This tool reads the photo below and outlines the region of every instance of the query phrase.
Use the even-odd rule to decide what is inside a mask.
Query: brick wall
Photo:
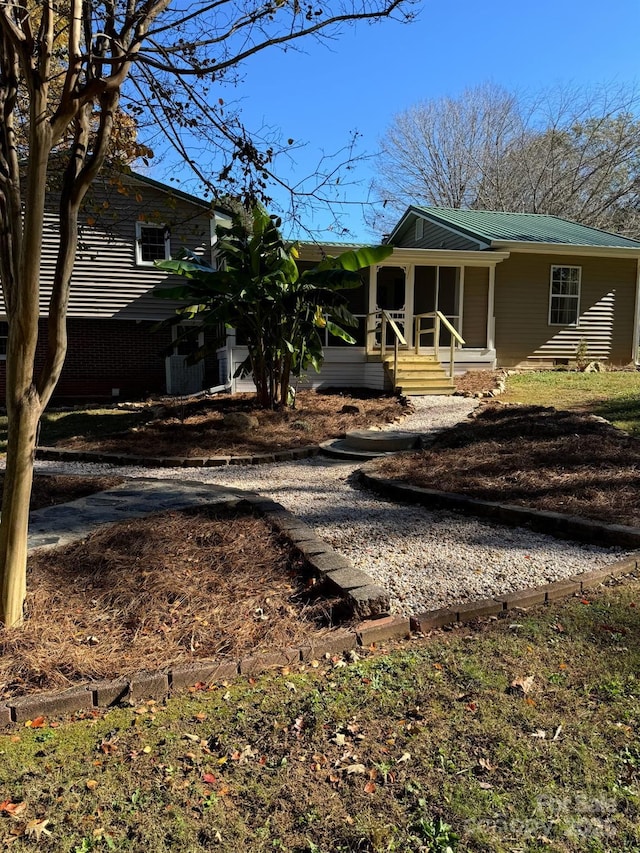
[[[65,398],[112,399],[112,389],[120,389],[119,399],[133,399],[167,391],[163,350],[170,342],[172,333],[168,329],[152,332],[153,322],[113,320],[70,319],[68,323],[68,348],[66,361],[53,398],[60,401]],[[41,364],[46,347],[46,321],[41,319],[41,333],[38,348],[38,363]],[[4,399],[6,374],[4,360],[0,364],[0,393]]]

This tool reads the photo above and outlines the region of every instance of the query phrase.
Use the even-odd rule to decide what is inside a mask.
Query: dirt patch
[[[465,494],[477,498],[555,511],[613,523],[640,526],[640,508],[637,497],[640,484],[640,442],[597,419],[576,413],[532,406],[509,406],[490,404],[483,407],[474,418],[443,434],[428,451],[390,457],[377,464],[378,473],[423,487]]]
[[[40,689],[52,689],[95,678],[112,678],[145,669],[152,670],[207,657],[240,657],[252,651],[299,646],[327,632],[341,605],[341,599],[328,597],[324,588],[305,573],[305,566],[285,539],[274,533],[264,520],[250,515],[223,513],[201,508],[124,522],[95,533],[86,540],[54,551],[34,553],[29,560],[25,625],[19,630],[0,630],[0,695],[5,698]]]
[[[385,395],[326,393],[303,391],[297,395],[296,409],[269,411],[258,408],[255,395],[245,394],[217,397],[184,404],[174,402],[161,407],[155,420],[128,431],[99,438],[78,436],[57,442],[56,446],[81,450],[131,454],[147,457],[170,456],[199,457],[217,455],[236,455],[264,453],[316,444],[331,438],[343,436],[347,431],[372,425],[393,422],[406,411],[398,397]],[[224,426],[224,415],[240,413],[257,419],[257,426],[242,431],[236,424],[230,428]]]

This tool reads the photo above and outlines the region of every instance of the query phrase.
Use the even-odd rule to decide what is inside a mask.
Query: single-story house
[[[93,185],[81,215],[78,252],[72,279],[68,315],[68,354],[54,398],[59,402],[67,398],[120,399],[140,397],[155,392],[190,393],[219,383],[216,361],[186,367],[185,354],[178,348],[170,352],[175,329],[153,330],[157,322],[175,314],[175,304],[152,296],[153,287],[161,283],[181,283],[181,278],[169,276],[153,266],[156,259],[168,259],[184,246],[214,258],[216,225],[230,222],[228,211],[140,174],[106,171]],[[57,244],[58,218],[54,212],[46,216],[41,284],[41,337],[38,352],[44,355],[46,344],[46,317]],[[7,324],[3,317],[4,307],[0,298],[0,394],[4,396]]]
[[[365,272],[362,287],[352,293],[352,310],[361,323],[356,333],[357,345],[349,347],[329,338],[321,375],[309,374],[306,380],[311,385],[358,386],[379,389],[395,385],[408,392],[446,391],[450,375],[468,369],[553,367],[570,363],[579,352],[583,358],[624,366],[637,360],[640,301],[640,241],[586,227],[555,216],[419,207],[410,207],[386,240],[395,250],[383,263]],[[324,252],[337,255],[345,246],[303,247],[302,259],[318,260]],[[235,367],[247,354],[230,339],[225,356]],[[393,352],[397,340],[398,354],[394,375]],[[385,347],[380,346],[384,324]],[[236,387],[249,388],[246,379]]]

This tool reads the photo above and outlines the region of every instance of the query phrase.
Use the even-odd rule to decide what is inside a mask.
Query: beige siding
[[[181,280],[148,266],[137,266],[135,253],[136,221],[146,219],[150,224],[168,225],[171,230],[171,252],[173,256],[183,245],[207,256],[211,243],[211,216],[205,208],[171,196],[145,184],[132,182],[112,184],[105,180],[96,185],[80,217],[79,243],[72,281],[68,317],[112,318],[134,320],[154,320],[172,316],[175,307],[173,303],[153,297],[150,292],[157,285],[163,282],[178,284]],[[46,315],[56,256],[58,236],[57,216],[50,214],[46,216],[41,281],[41,314]],[[5,311],[0,301],[0,314]]]
[[[465,267],[464,274],[463,321],[462,336],[465,341],[465,346],[474,348],[487,346],[487,322],[488,304],[489,270],[484,268]]]
[[[616,364],[625,364],[633,360],[634,348],[636,260],[515,253],[496,268],[495,308],[497,361],[499,366],[524,365],[542,361],[573,359],[580,339],[586,340],[590,358],[606,359]],[[549,326],[550,269],[552,265],[581,266],[581,288],[578,325],[572,327]]]

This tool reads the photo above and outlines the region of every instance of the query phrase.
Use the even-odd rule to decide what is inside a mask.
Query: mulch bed
[[[483,370],[469,370],[464,375],[455,377],[455,385],[458,392],[471,394],[488,392],[496,388],[500,379],[504,378],[505,374],[502,370],[491,371]]]
[[[442,435],[428,450],[391,457],[378,463],[377,471],[385,476],[428,488],[464,494],[477,498],[560,512],[613,523],[640,526],[640,442],[598,419],[571,412],[542,407],[489,404],[482,407],[474,417]]]
[[[306,574],[305,565],[285,540],[273,532],[263,519],[241,513],[220,513],[209,507],[123,522],[98,531],[83,541],[53,551],[35,552],[29,559],[25,624],[20,629],[0,630],[0,699],[33,691],[62,688],[88,679],[111,678],[144,670],[163,669],[174,664],[209,657],[239,658],[249,653],[303,645],[328,632],[333,621],[342,615],[341,599],[328,595],[323,584]]]
[[[259,409],[254,394],[222,395],[189,403],[171,402],[159,407],[159,416],[154,420],[126,433],[108,435],[102,438],[85,438],[80,436],[58,442],[56,446],[73,449],[138,455],[144,457],[172,456],[195,457],[268,453],[278,450],[314,445],[334,437],[341,437],[349,430],[396,421],[406,410],[399,398],[390,395],[333,393],[302,391],[297,396],[295,409],[271,411]],[[223,415],[238,412],[251,415],[259,421],[256,428],[240,431],[236,428],[224,428]]]
[[[34,478],[30,506],[31,511],[68,502],[102,491],[116,487],[124,482],[124,478],[112,477],[86,477],[59,475],[40,475],[36,474]],[[4,474],[0,472],[0,500],[1,500],[4,478]]]

